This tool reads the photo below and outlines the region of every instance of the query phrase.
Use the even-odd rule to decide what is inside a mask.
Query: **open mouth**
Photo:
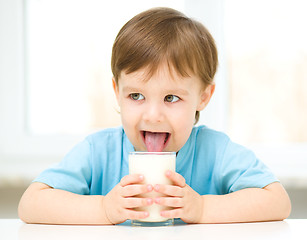
[[[141,131],[141,134],[144,142],[146,146],[148,152],[162,152],[168,144],[170,137],[171,134],[167,132],[155,132],[145,131]]]

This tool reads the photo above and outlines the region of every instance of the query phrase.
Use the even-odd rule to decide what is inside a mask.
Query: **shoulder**
[[[219,155],[222,157],[234,155],[244,155],[249,154],[247,155],[251,155],[255,154],[249,149],[242,145],[232,141],[228,135],[220,131],[217,131],[209,128],[205,126],[197,126],[199,127],[194,127],[193,131],[198,144],[209,146],[211,149],[215,149],[218,152],[224,156]]]
[[[87,136],[85,140],[89,142],[91,144],[95,144],[100,142],[111,141],[115,142],[120,141],[121,141],[124,135],[124,131],[122,127],[120,126],[121,127],[110,128],[104,129],[97,132],[91,134]]]
[[[225,133],[208,128],[207,126],[202,125],[200,126],[195,126],[192,131],[188,140],[184,146],[181,151],[185,154],[192,154],[200,160],[206,159],[210,161],[214,162],[214,159],[218,158],[222,158],[223,155],[227,146],[230,141],[229,137]]]
[[[191,134],[192,138],[195,138],[196,142],[203,145],[204,144],[209,144],[211,147],[215,145],[219,145],[219,146],[223,145],[227,145],[230,140],[230,139],[225,133],[206,127],[208,126],[200,125],[202,126],[198,126],[194,127]]]
[[[119,127],[111,128],[101,130],[86,137],[85,141],[87,142],[90,148],[91,153],[92,151],[92,156],[100,155],[104,155],[112,156],[117,153],[128,152],[134,151],[134,147],[133,146],[129,140],[122,126]]]
[[[254,158],[254,153],[249,149],[244,146],[232,141],[228,135],[222,132],[211,129],[206,126],[197,126],[199,127],[194,127],[191,134],[194,139],[194,143],[196,147],[197,151],[206,152],[206,155],[210,153],[211,156],[215,156],[219,161],[223,161],[226,157],[226,159],[238,157],[242,157],[246,158],[248,156]]]
[[[110,128],[103,129],[97,132],[91,134],[86,137],[89,139],[94,139],[104,137],[121,136],[124,132],[123,127],[121,126],[118,127]]]
[[[64,158],[64,160],[72,160],[76,162],[78,158],[81,162],[85,159],[91,159],[101,152],[105,152],[109,150],[112,150],[117,147],[122,145],[123,128],[121,126],[116,128],[110,128],[106,129],[93,133],[89,135],[84,139],[78,143],[68,152]]]
[[[246,159],[250,159],[254,160],[256,157],[253,151],[246,147],[231,140],[229,136],[222,132],[211,129],[205,126],[199,126],[193,128],[192,135],[194,135],[195,140],[195,144],[197,145],[199,149],[205,149],[211,153],[215,152],[217,157],[218,157],[219,161],[223,161],[231,159],[239,159],[239,163],[241,163],[241,159],[244,159],[246,164],[247,163]],[[230,163],[228,160],[226,163]]]

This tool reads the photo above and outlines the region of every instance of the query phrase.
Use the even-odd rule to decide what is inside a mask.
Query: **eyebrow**
[[[173,93],[180,95],[186,95],[184,96],[189,95],[189,92],[187,90],[183,89],[179,88],[181,89],[177,89],[171,90],[168,92]]]
[[[180,88],[176,89],[169,89],[163,90],[166,94],[183,95],[185,96],[190,94],[189,93],[187,90]],[[127,86],[123,87],[123,92],[131,92],[135,93],[144,92],[141,89]]]
[[[141,89],[129,87],[128,86],[124,86],[126,87],[123,87],[123,92],[132,92],[136,93],[141,92]]]

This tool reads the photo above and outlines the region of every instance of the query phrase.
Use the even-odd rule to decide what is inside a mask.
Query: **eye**
[[[178,97],[174,95],[167,95],[164,100],[167,102],[176,102],[180,100],[179,97]]]
[[[144,98],[144,96],[142,94],[138,93],[132,93],[131,95],[130,93],[130,98],[133,100],[137,101],[145,99]]]

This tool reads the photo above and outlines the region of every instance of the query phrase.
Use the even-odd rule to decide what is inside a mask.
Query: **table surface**
[[[49,240],[86,239],[107,239],[136,240],[140,239],[145,240],[150,239],[161,240],[165,239],[170,240],[174,239],[178,240],[212,239],[259,239],[263,240],[270,239],[276,239],[280,240],[287,239],[307,239],[307,219],[290,219],[282,221],[270,222],[247,223],[231,224],[182,224],[166,227],[133,227],[127,224],[112,226],[86,226],[64,225],[52,225],[26,224],[18,219],[0,219],[0,239],[11,240],[11,239],[30,240]]]

